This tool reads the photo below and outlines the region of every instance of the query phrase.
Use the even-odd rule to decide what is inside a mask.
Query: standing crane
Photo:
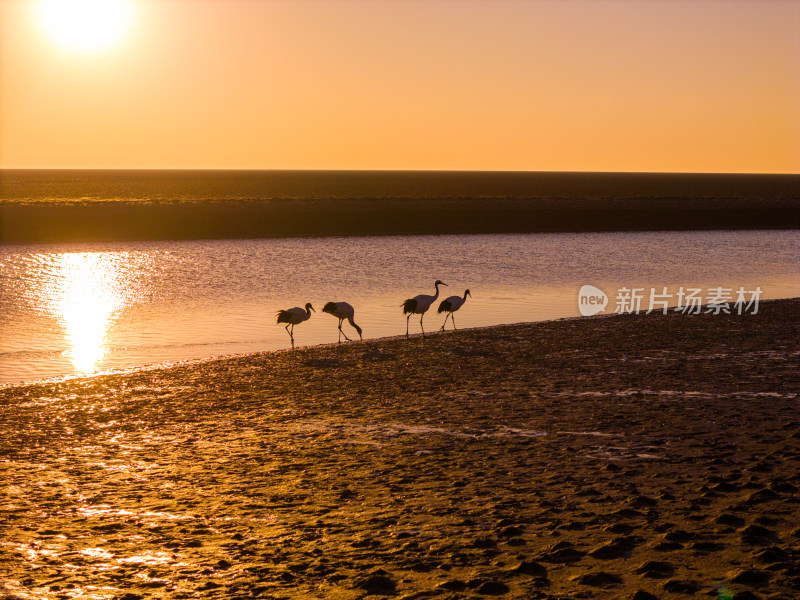
[[[438,313],[447,312],[444,323],[440,329],[444,331],[448,316],[452,321],[454,331],[456,328],[454,321],[453,313],[461,308],[466,300],[467,296],[471,296],[470,290],[468,288],[464,293],[463,297],[455,296],[450,296],[441,302],[438,309]]]
[[[338,342],[341,343],[341,336],[344,335],[345,339],[351,341],[342,330],[342,326],[344,319],[347,319],[351,326],[358,332],[360,339],[363,339],[362,334],[362,330],[354,321],[354,309],[348,302],[329,302],[323,307],[322,312],[330,314],[339,319],[338,326],[339,334],[339,338]]]
[[[286,322],[286,329],[290,336],[292,347],[293,349],[294,347],[293,329],[295,325],[303,322],[309,319],[312,311],[316,312],[311,304],[312,303],[307,303],[304,308],[298,307],[294,307],[287,310],[280,310],[277,314],[277,323],[281,324]]]
[[[436,295],[428,295],[422,294],[406,300],[402,303],[403,310],[403,314],[407,314],[407,329],[406,336],[409,337],[409,319],[412,314],[421,314],[420,322],[423,338],[424,334],[423,319],[424,315],[439,295],[439,286],[442,285],[448,285],[439,280],[436,280],[435,284]]]

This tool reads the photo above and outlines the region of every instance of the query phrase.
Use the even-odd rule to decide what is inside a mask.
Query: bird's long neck
[[[435,286],[435,290],[436,292],[433,298],[435,301],[437,297],[438,299],[439,293],[439,285],[441,284],[436,283]]]
[[[465,291],[463,297],[463,301],[466,301],[467,295],[467,293],[469,292]]]

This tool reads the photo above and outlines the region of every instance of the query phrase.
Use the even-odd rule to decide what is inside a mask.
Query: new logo
[[[578,307],[582,316],[591,316],[604,311],[608,303],[608,296],[600,289],[592,285],[586,284],[581,287],[578,294]]]

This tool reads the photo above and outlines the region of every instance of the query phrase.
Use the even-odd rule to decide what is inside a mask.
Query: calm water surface
[[[679,287],[762,289],[761,298],[800,297],[800,231],[720,231],[716,232],[670,232],[289,239],[161,242],[74,245],[0,246],[0,384],[220,355],[286,348],[290,341],[283,327],[275,324],[275,311],[311,302],[318,312],[294,330],[297,346],[336,342],[336,319],[320,312],[326,301],[348,301],[356,307],[356,320],[368,338],[405,334],[406,321],[399,306],[405,298],[421,293],[433,294],[433,281],[438,278],[449,284],[440,298],[470,289],[473,296],[455,316],[458,328],[577,316],[577,289],[588,283],[598,286],[612,298],[607,312],[613,312],[615,291],[624,286],[663,289],[675,294]],[[443,318],[431,310],[425,317],[426,331],[439,329]],[[419,332],[419,318],[412,318],[412,332]]]

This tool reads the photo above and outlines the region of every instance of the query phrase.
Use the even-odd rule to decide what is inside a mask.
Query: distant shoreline
[[[704,200],[699,199],[631,200],[523,200],[500,198],[496,199],[420,200],[414,199],[242,201],[191,203],[141,203],[110,201],[0,205],[0,243],[100,242],[123,241],[350,236],[546,233],[576,232],[800,229],[800,202],[785,200]]]
[[[435,234],[638,231],[800,228],[800,175],[719,175],[568,173],[338,172],[268,171],[40,171],[0,170],[0,243],[69,242]]]

